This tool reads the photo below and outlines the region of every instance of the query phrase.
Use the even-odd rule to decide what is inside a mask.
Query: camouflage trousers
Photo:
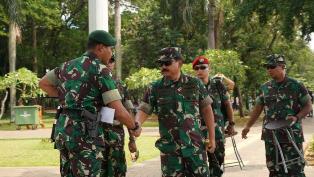
[[[275,166],[276,160],[276,150],[273,142],[271,141],[265,141],[266,159],[267,169],[268,167],[269,173],[269,177],[305,177],[304,170],[305,163],[298,163],[287,167],[288,169],[287,175],[284,171],[283,165],[279,165],[279,167],[277,170]],[[296,151],[293,147],[291,143],[280,143],[284,155],[286,159],[293,159],[299,157]],[[301,151],[303,150],[302,145],[302,143],[296,143],[299,148]],[[279,162],[281,162],[281,159],[279,154]]]
[[[225,142],[223,138],[218,138],[220,139],[216,139],[216,148],[213,154],[208,153],[209,168],[210,174],[211,177],[221,177],[223,173],[222,166],[224,162],[225,152]]]
[[[162,176],[165,177],[209,177],[209,172],[207,162],[206,152],[201,152],[201,153],[190,155],[192,156],[187,157],[183,157],[178,155],[170,154],[165,154],[161,153],[161,164]]]
[[[225,144],[224,129],[224,125],[222,121],[221,121],[217,123],[215,127],[215,134],[216,148],[214,152],[214,153],[211,154],[207,152],[208,157],[209,167],[210,176],[213,177],[221,177],[223,173],[222,166],[224,162],[225,150]],[[203,131],[203,135],[206,137],[208,136],[208,132],[205,128]]]
[[[108,141],[107,146],[103,152],[103,154],[104,158],[102,163],[102,167],[101,167],[103,172],[102,176],[105,177],[125,177],[126,175],[127,168],[125,155],[124,146],[124,138],[125,136],[122,124],[121,126],[108,126],[104,127],[104,131],[105,137]]]
[[[99,131],[99,135],[97,138],[93,139],[87,135],[85,131],[86,127],[84,122],[80,121],[76,121],[68,116],[63,115],[59,117],[56,125],[55,138],[55,144],[56,148],[60,151],[60,172],[62,177],[87,177],[85,176],[94,177],[100,177],[101,171],[101,163],[103,158],[102,151],[104,147],[104,139],[101,128]]]

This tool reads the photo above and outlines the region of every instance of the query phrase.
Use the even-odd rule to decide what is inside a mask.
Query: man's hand
[[[213,77],[217,77],[226,78],[224,74],[220,73],[218,73]]]
[[[250,130],[250,128],[249,127],[245,127],[242,131],[242,139],[247,139],[247,135]]]
[[[211,141],[208,139],[205,140],[205,145],[206,151],[208,151],[210,153],[214,153],[216,146],[216,145],[215,141]]]
[[[139,137],[141,133],[142,130],[141,125],[139,122],[135,122],[136,126],[136,129],[132,129],[134,130],[130,129],[131,134],[136,137]]]
[[[128,146],[130,153],[132,162],[134,162],[138,159],[139,155],[139,151],[138,150],[134,139],[130,139],[129,144],[128,142]]]
[[[235,134],[236,133],[234,127],[235,126],[229,125],[228,125],[225,131],[226,134],[230,136]]]
[[[292,115],[288,115],[287,120],[291,120],[292,121],[291,125],[292,125],[298,121],[298,117]]]

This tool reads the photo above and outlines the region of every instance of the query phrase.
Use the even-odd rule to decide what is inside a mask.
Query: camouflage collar
[[[273,79],[271,82],[271,85],[274,87],[281,87],[285,85],[289,84],[288,79],[288,78],[286,75],[284,79],[282,82],[277,82]]]
[[[82,55],[85,56],[86,56],[90,58],[91,59],[97,59],[97,58],[96,54],[95,54],[91,52],[87,51]]]
[[[167,79],[168,78],[163,77],[162,82],[163,80],[163,85],[166,86],[170,86],[174,84],[183,83],[187,81],[187,76],[181,71],[180,77],[178,81],[175,81]]]

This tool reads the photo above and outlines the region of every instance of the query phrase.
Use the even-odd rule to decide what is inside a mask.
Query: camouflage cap
[[[116,42],[116,39],[109,33],[103,30],[96,30],[92,32],[89,35],[88,40],[90,41],[94,41],[105,45],[106,46],[115,46]]]
[[[160,56],[158,60],[159,61],[168,61],[172,59],[178,60],[179,59],[183,60],[181,53],[181,48],[177,47],[169,47],[161,49],[159,55],[160,53]]]
[[[267,61],[264,65],[266,67],[270,65],[286,64],[285,59],[283,55],[275,54],[271,54],[273,55],[270,55],[266,57]]]

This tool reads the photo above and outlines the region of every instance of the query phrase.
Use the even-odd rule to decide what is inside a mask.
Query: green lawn
[[[16,130],[16,126],[15,123],[10,123],[10,121],[9,117],[5,117],[1,120],[0,121],[0,131],[3,130]],[[54,118],[55,114],[53,113],[45,113],[43,117],[43,120],[46,128],[51,128],[54,121]],[[148,119],[143,125],[143,127],[158,127],[158,122],[156,120]],[[22,131],[23,130],[27,129],[26,126],[21,126]],[[40,127],[40,126],[41,125],[37,126]]]
[[[0,167],[11,167],[34,166],[59,166],[59,154],[58,150],[53,149],[53,144],[47,139],[21,139],[15,140],[10,139],[6,140],[0,140]],[[153,146],[158,137],[148,137],[144,136],[137,139],[137,146],[140,152],[140,157],[137,162],[141,162],[159,156],[159,151]],[[132,162],[130,160],[130,155],[126,145],[126,157],[128,165],[132,165]],[[128,137],[125,138],[128,140]]]

